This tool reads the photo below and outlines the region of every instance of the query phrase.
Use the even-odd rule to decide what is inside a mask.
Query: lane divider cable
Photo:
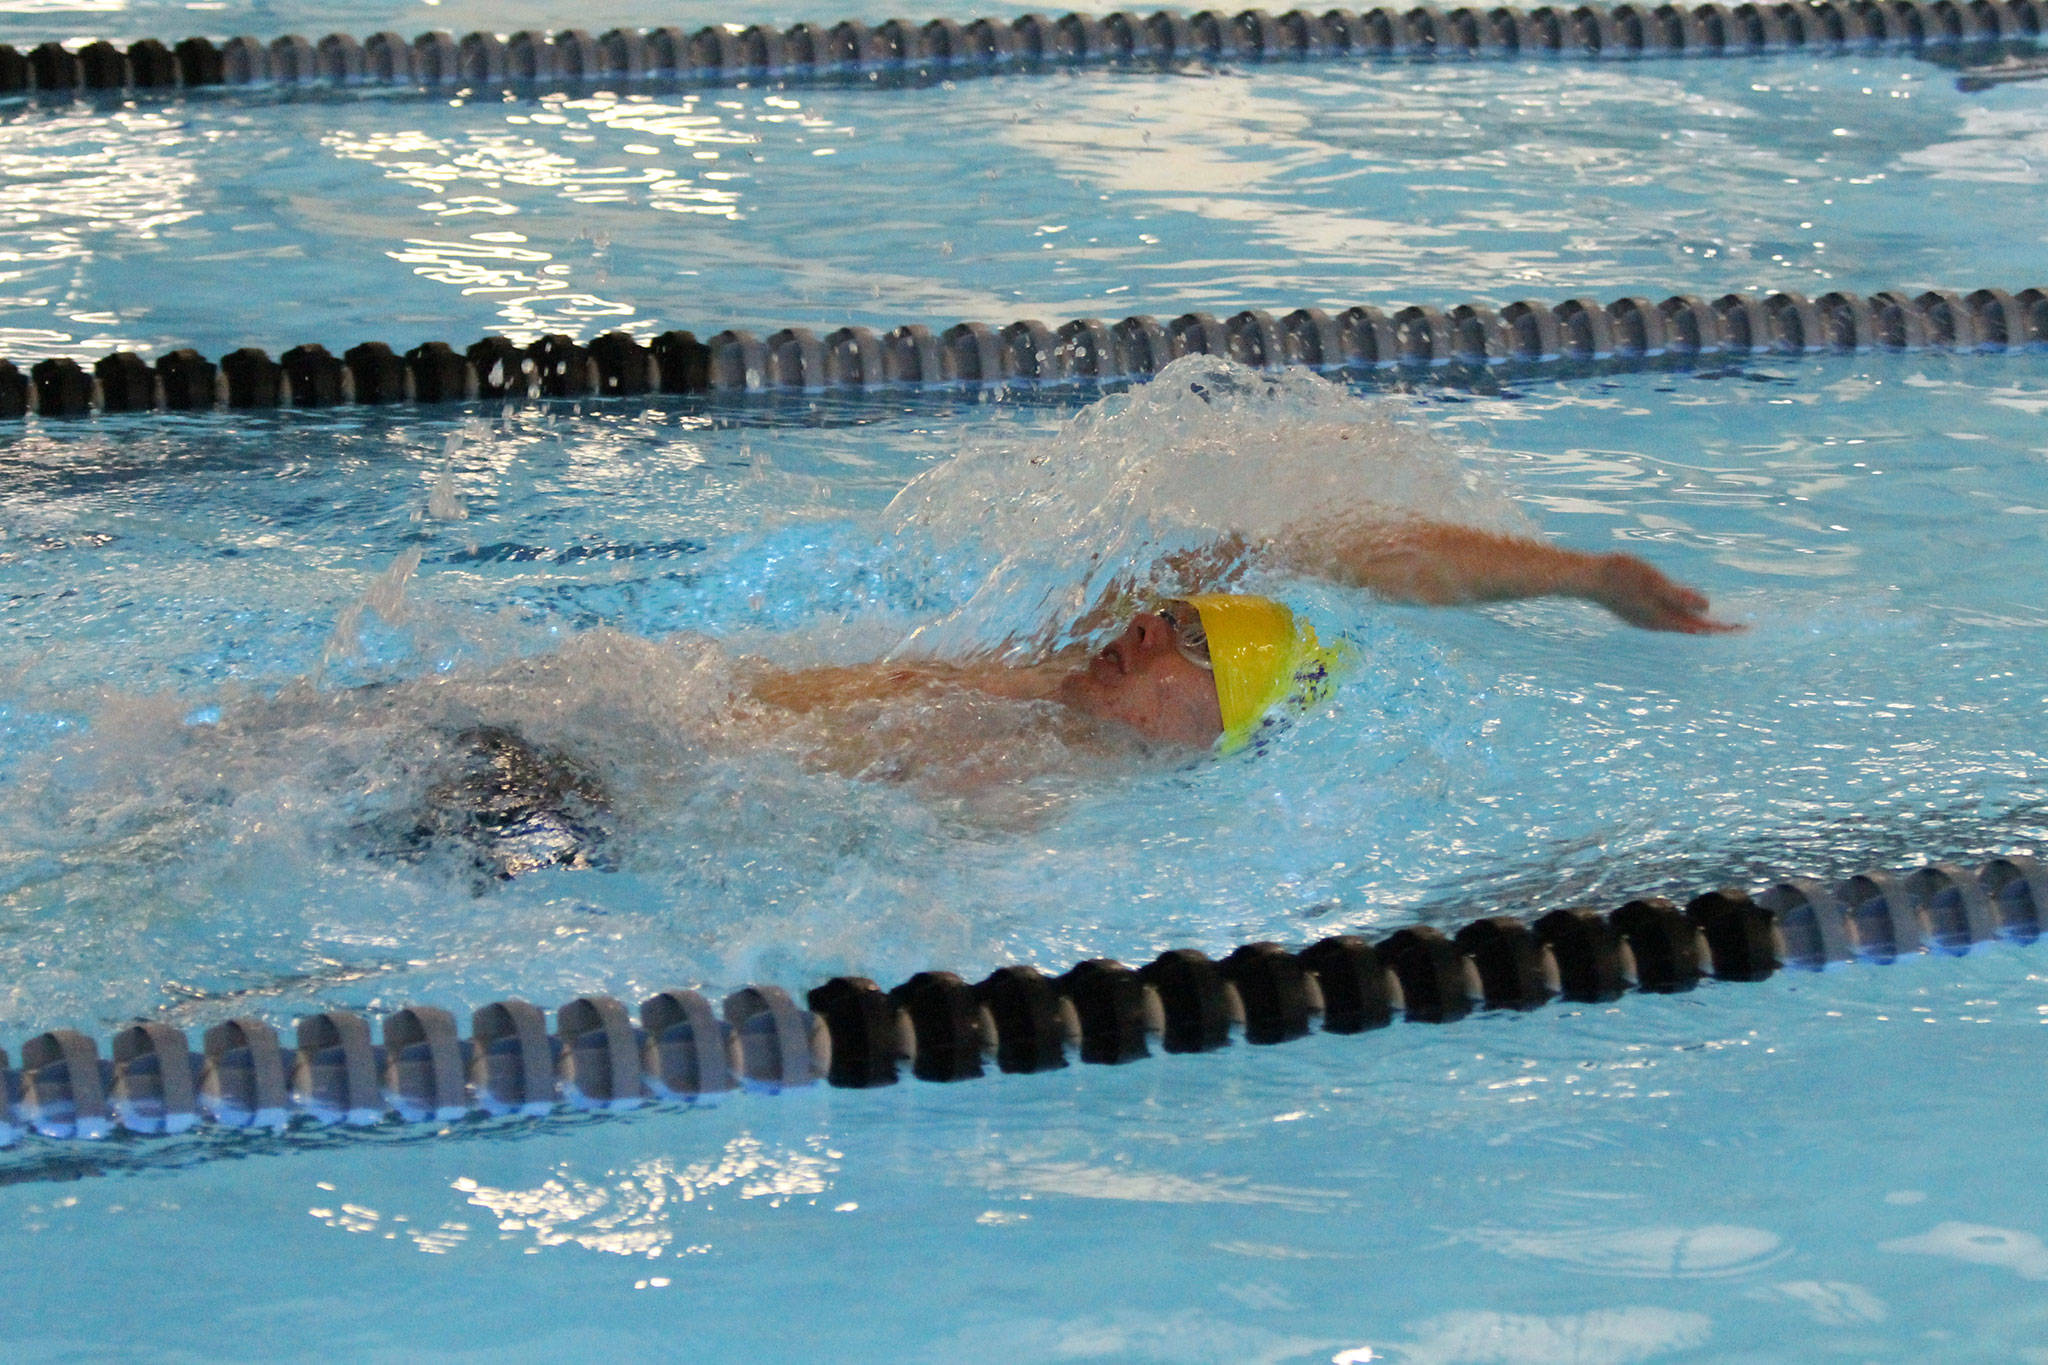
[[[1350,1036],[1394,1023],[1448,1024],[1483,1011],[1530,1011],[1555,1001],[1601,1005],[1633,992],[1682,993],[1704,981],[1761,982],[1785,966],[1811,971],[2036,942],[2048,933],[2048,863],[2014,854],[1973,867],[1938,861],[1904,873],[1875,868],[1832,884],[1796,877],[1753,892],[1732,887],[1706,891],[1685,902],[1640,897],[1606,914],[1584,907],[1557,909],[1531,922],[1491,915],[1448,930],[1417,923],[1376,939],[1340,933],[1294,951],[1271,941],[1245,944],[1218,958],[1183,947],[1137,967],[1098,957],[1053,974],[1030,965],[1004,965],[974,984],[949,971],[921,971],[887,991],[866,977],[836,976],[796,999],[777,985],[747,985],[715,1007],[694,989],[663,989],[630,1010],[610,995],[583,995],[548,1015],[523,999],[495,1001],[473,1011],[465,1038],[448,1009],[414,1004],[385,1015],[379,1042],[364,1015],[340,1009],[298,1019],[288,1042],[269,1021],[245,1015],[206,1028],[197,1050],[181,1029],[142,1020],[116,1031],[107,1056],[85,1032],[56,1028],[28,1039],[14,1068],[0,1052],[0,1145],[184,1133],[200,1127],[280,1133],[379,1127],[715,1101],[730,1092],[891,1086],[905,1066],[920,1081],[943,1083],[1084,1064],[1121,1065],[1153,1055],[1283,1043],[1316,1032]]]

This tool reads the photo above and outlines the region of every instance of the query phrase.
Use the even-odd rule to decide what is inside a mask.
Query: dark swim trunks
[[[451,853],[467,864],[477,879],[474,888],[479,894],[490,884],[544,868],[607,868],[612,807],[604,786],[564,755],[539,749],[511,729],[486,725],[462,731],[454,737],[454,755],[433,780],[403,842],[408,856],[420,860],[437,851]]]

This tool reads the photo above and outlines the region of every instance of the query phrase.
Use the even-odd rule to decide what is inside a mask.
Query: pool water
[[[2037,354],[1838,357],[1389,394],[1195,359],[1130,392],[215,415],[29,424],[0,440],[0,1040],[150,1016],[195,1029],[229,1016],[617,994],[991,967],[1363,931],[2042,845],[2040,517],[2048,516],[2048,382]],[[0,1156],[0,1242],[57,1296],[0,1311],[20,1358],[590,1355],[687,1343],[704,1356],[1336,1361],[2048,1360],[2048,1227],[2034,1173],[2048,976],[2039,947],[2000,947],[1664,996],[953,1086],[789,1093],[610,1117],[23,1146]],[[714,126],[768,157],[722,217],[500,177],[492,225],[573,266],[537,304],[417,273],[423,176],[489,143],[546,161],[571,137],[630,137],[603,107],[370,100],[14,113],[0,132],[40,175],[72,155],[175,201],[157,239],[119,215],[10,228],[52,252],[0,324],[81,356],[110,346],[461,337],[484,329],[874,321],[1602,292],[2036,283],[2039,87],[1966,97],[1910,62],[1793,61],[998,79],[939,91],[735,92]],[[1252,568],[1362,661],[1337,694],[1256,755],[1199,764],[1072,753],[1015,714],[991,713],[994,753],[1026,778],[979,791],[917,769],[861,781],[735,723],[722,705],[746,669],[924,652],[1029,651],[1117,576],[1224,531],[1280,525],[1341,501],[1437,514],[1650,557],[1748,629],[1714,640],[1645,635],[1560,601],[1433,612]],[[480,889],[460,860],[389,849],[451,731],[481,720],[573,752],[620,797],[609,869],[552,869]],[[1183,169],[1160,180],[1105,152],[1129,99]],[[1161,239],[1063,255],[1062,235],[1114,229]],[[276,308],[219,305],[257,259]],[[1346,117],[1376,92],[1411,111],[1406,125]],[[1782,174],[1824,156],[1836,206]],[[634,311],[576,315],[554,296],[584,290]],[[209,263],[229,234],[280,244]],[[224,28],[313,26],[271,9]]]

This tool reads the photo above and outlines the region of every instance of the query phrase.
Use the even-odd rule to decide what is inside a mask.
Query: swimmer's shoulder
[[[748,681],[746,691],[751,699],[770,707],[797,712],[828,710],[864,702],[892,700],[922,692],[960,689],[1020,701],[1044,700],[1053,696],[1072,663],[1059,659],[1017,666],[993,661],[888,661],[787,670],[763,669]]]

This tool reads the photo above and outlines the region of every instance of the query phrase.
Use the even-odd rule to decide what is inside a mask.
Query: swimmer
[[[753,740],[795,750],[812,766],[853,778],[911,783],[933,794],[984,799],[1027,778],[1093,754],[1115,763],[1152,754],[1172,759],[1244,749],[1270,719],[1328,696],[1344,666],[1344,646],[1326,647],[1283,603],[1227,591],[1251,563],[1331,581],[1404,604],[1460,605],[1549,596],[1582,598],[1643,629],[1703,635],[1740,629],[1709,617],[1707,599],[1632,555],[1588,553],[1442,522],[1407,521],[1314,526],[1261,546],[1228,536],[1204,553],[1176,555],[1165,567],[1186,591],[1131,615],[1121,632],[1092,654],[1081,645],[1029,663],[923,661],[786,669],[748,660],[738,670],[731,711],[708,725],[702,740],[722,747]],[[603,785],[568,759],[502,727],[482,727],[457,734],[448,749],[453,766],[427,789],[425,813],[410,817],[401,843],[410,858],[440,846],[459,850],[482,887],[542,867],[606,867],[613,801]],[[1116,623],[1118,606],[1105,600],[1072,633],[1084,638]]]
[[[1077,648],[1034,663],[886,663],[765,673],[752,682],[749,696],[772,710],[825,717],[853,714],[862,704],[923,692],[962,691],[1015,701],[1052,703],[1079,720],[1127,732],[1155,745],[1186,749],[1239,748],[1272,707],[1299,692],[1294,673],[1305,668],[1323,691],[1340,659],[1278,603],[1221,592],[1248,561],[1369,591],[1396,603],[1449,606],[1551,596],[1585,599],[1642,629],[1704,635],[1741,629],[1708,616],[1708,599],[1631,554],[1588,554],[1530,539],[1438,522],[1407,521],[1309,526],[1260,547],[1229,537],[1204,554],[1180,556],[1170,567],[1192,586],[1186,595],[1133,615],[1122,633],[1091,656]],[[1113,619],[1113,607],[1100,603],[1073,633],[1084,636]]]

